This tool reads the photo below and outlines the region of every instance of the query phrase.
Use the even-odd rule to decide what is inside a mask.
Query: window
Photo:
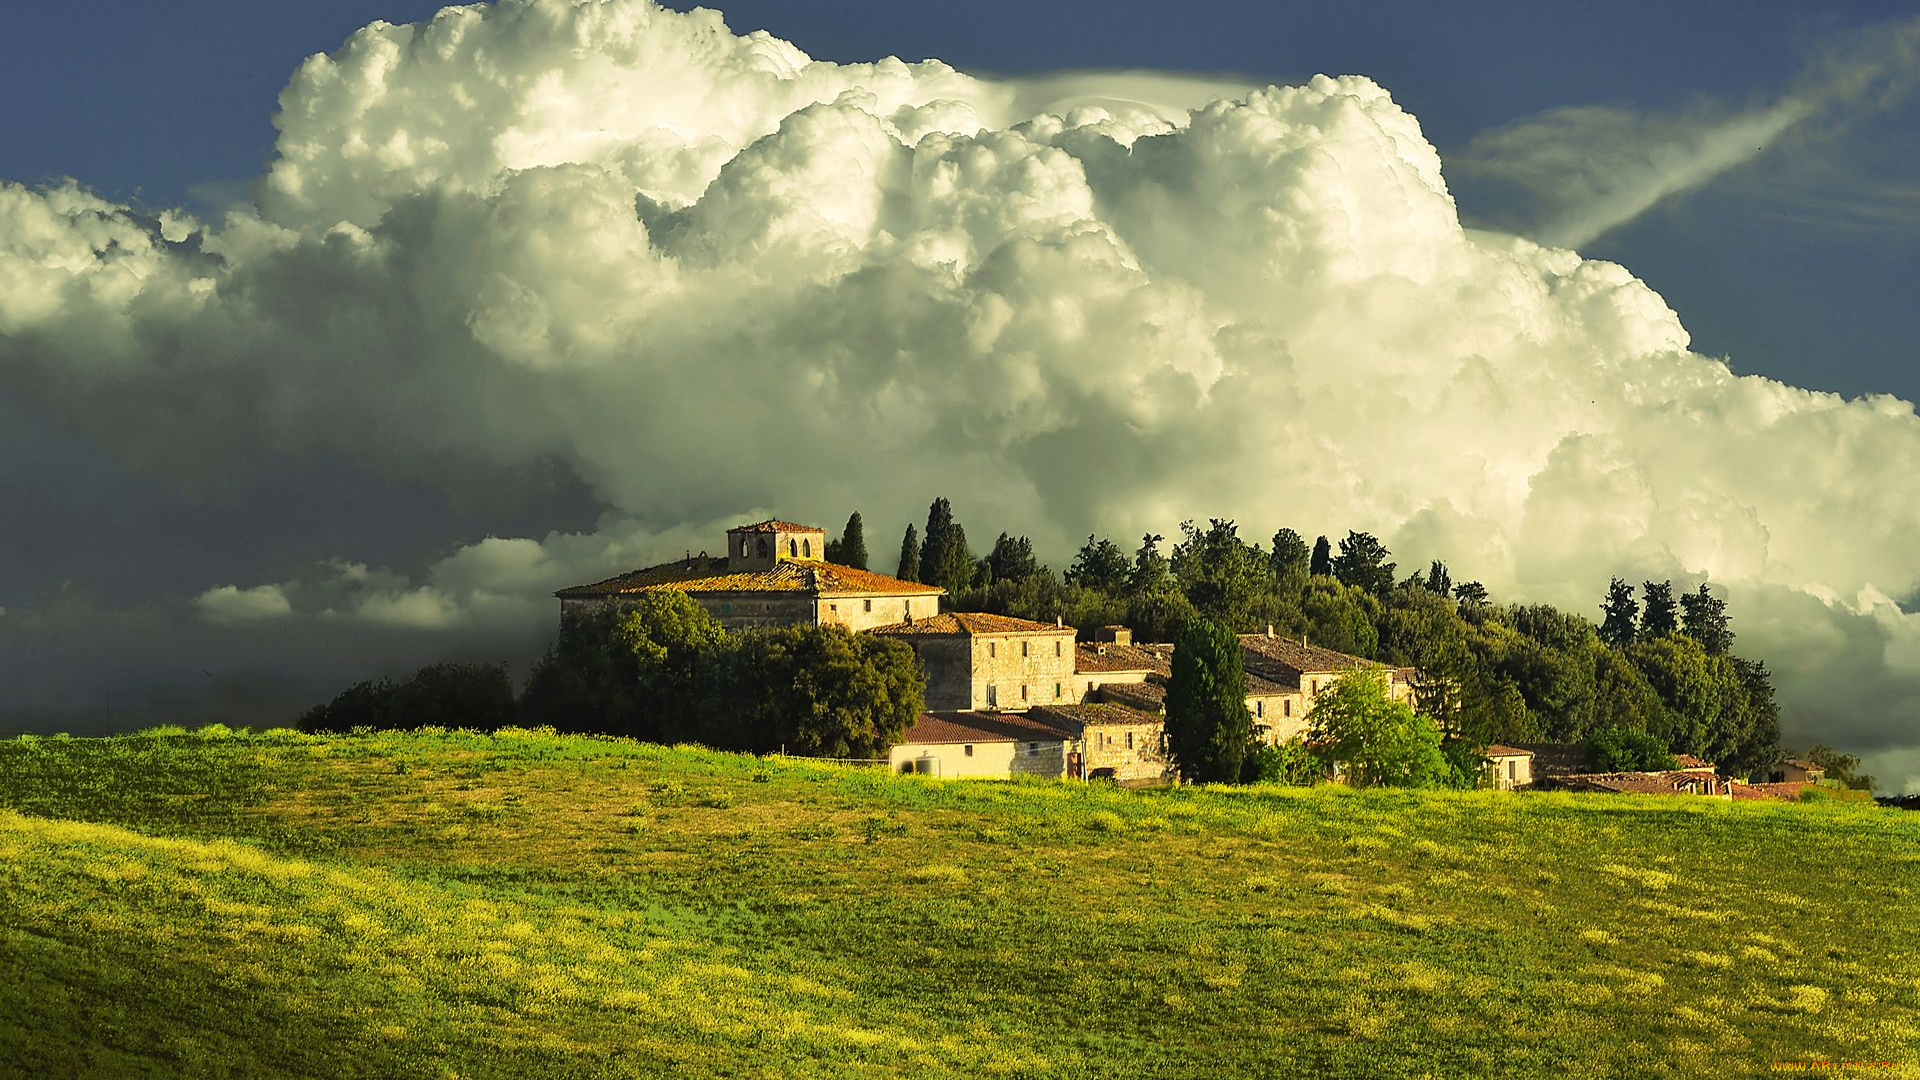
[[[797,556],[798,552],[798,542],[790,537],[789,542],[789,556]]]
[[[993,657],[997,656],[997,643],[991,642],[988,643],[989,648],[988,657]]]
[[[1287,717],[1291,717],[1291,700],[1283,700],[1282,704],[1283,708],[1283,716]]]
[[[974,755],[974,746],[971,744],[965,744],[963,747],[964,756],[970,757]]]
[[[1318,679],[1310,680],[1310,693],[1317,693],[1318,689]]]
[[[1128,732],[1125,737],[1125,742],[1128,749],[1134,749],[1134,735],[1132,732]]]
[[[1030,756],[1037,755],[1039,747],[1038,742],[1032,742],[1028,744],[1028,755]]]
[[[989,707],[993,706],[997,704],[997,688],[995,684],[989,683],[986,687],[986,702]]]
[[[1055,650],[1055,656],[1058,657],[1062,656],[1062,644],[1060,641],[1056,640],[1054,644]]]
[[[1020,690],[1020,696],[1022,701],[1024,702],[1028,700],[1028,688],[1026,684],[1022,684]]]
[[[1257,718],[1264,718],[1264,701],[1256,701],[1255,714]]]
[[[868,599],[863,601],[864,606],[863,611],[870,613],[872,610],[872,599]]]
[[[831,603],[829,605],[829,613],[837,613],[837,604]]]
[[[1054,688],[1055,693],[1054,694],[1056,700],[1059,700],[1063,697],[1062,684],[1057,681]]]

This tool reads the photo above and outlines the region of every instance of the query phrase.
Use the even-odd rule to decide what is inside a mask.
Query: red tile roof
[[[710,558],[703,563],[698,557],[634,571],[592,584],[567,587],[554,594],[562,599],[607,597],[659,590],[693,593],[777,592],[819,596],[890,594],[935,595],[945,591],[935,586],[905,581],[871,571],[812,560],[779,560],[769,569],[728,573],[726,558]]]
[[[1167,687],[1157,683],[1147,682],[1143,683],[1106,683],[1097,688],[1097,692],[1102,699],[1141,710],[1157,713],[1163,710]]]
[[[1523,756],[1531,758],[1535,756],[1534,751],[1514,746],[1502,744],[1491,744],[1486,749],[1486,755],[1490,757],[1500,757]]]
[[[1757,800],[1766,799],[1790,801],[1797,801],[1802,791],[1818,785],[1810,781],[1791,781],[1774,783],[1734,784],[1732,791],[1735,800]]]
[[[1161,725],[1164,719],[1160,714],[1111,703],[1035,706],[1031,715],[1053,721],[1067,727],[1083,729],[1092,726],[1115,725]]]
[[[987,613],[973,612],[951,612],[912,621],[870,627],[869,633],[893,636],[968,636],[982,634],[1047,633],[1052,634],[1072,634],[1073,628]]]
[[[1268,637],[1262,634],[1239,635],[1244,658],[1259,664],[1280,669],[1279,681],[1288,681],[1287,676],[1310,672],[1341,672],[1362,668],[1389,670],[1385,664],[1285,637]]]
[[[728,530],[729,533],[738,532],[822,532],[826,531],[819,527],[799,524],[773,519],[748,525],[737,526]]]
[[[1676,754],[1675,757],[1678,767],[1683,770],[1715,770],[1716,766],[1696,756],[1689,754]]]
[[[1604,791],[1624,793],[1726,795],[1726,784],[1713,777],[1686,770],[1574,774],[1557,777],[1556,784],[1569,790]]]
[[[1044,741],[1059,742],[1067,737],[1067,733],[1030,715],[965,711],[948,711],[936,713],[923,713],[901,738],[902,745],[956,744],[1001,742]]]

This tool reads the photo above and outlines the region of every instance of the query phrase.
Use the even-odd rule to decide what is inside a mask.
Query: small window
[[[1024,659],[1029,656],[1029,643],[1025,641],[1021,641],[1021,655]]]
[[[1020,690],[1021,700],[1024,702],[1028,700],[1028,688],[1026,684],[1022,684]]]
[[[831,603],[829,605],[829,613],[837,613],[837,604]]]
[[[810,539],[802,540],[802,550],[804,555],[811,558],[811,552]]]
[[[872,599],[868,599],[863,602],[864,606],[863,611],[870,613],[872,610]]]
[[[1318,689],[1318,679],[1314,680],[1310,680],[1310,693],[1317,693]]]
[[[1054,689],[1055,693],[1054,694],[1056,700],[1060,700],[1063,696],[1062,684],[1057,682],[1056,683]]]
[[[997,643],[989,642],[989,657],[997,657]]]
[[[1128,749],[1134,749],[1134,735],[1132,732],[1128,732],[1125,737],[1125,742]]]
[[[1032,742],[1028,744],[1028,752],[1029,756],[1038,754],[1039,744],[1036,742]]]
[[[1255,714],[1257,718],[1264,718],[1264,701],[1256,701]]]
[[[1062,656],[1062,643],[1057,640],[1054,642],[1056,658]]]
[[[997,688],[995,684],[989,683],[986,687],[986,701],[988,706],[993,706],[997,704]]]
[[[1282,704],[1284,717],[1291,717],[1291,700],[1283,700]]]
[[[970,757],[974,755],[974,746],[971,744],[967,744],[963,746],[964,756]]]

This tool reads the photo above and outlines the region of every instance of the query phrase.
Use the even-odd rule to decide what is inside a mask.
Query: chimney
[[[1056,617],[1056,627],[1063,627],[1063,616],[1057,612]]]
[[[1274,629],[1273,624],[1270,622],[1266,624],[1266,636],[1270,641],[1274,636]]]

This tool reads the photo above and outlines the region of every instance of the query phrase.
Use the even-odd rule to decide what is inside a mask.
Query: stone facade
[[[1067,738],[1063,731],[1026,717],[1001,713],[946,711],[925,713],[889,752],[889,765],[894,771],[953,778],[1007,778],[1018,775],[1058,778],[1066,774],[1068,755]]]
[[[1031,716],[1062,728],[1075,738],[1066,745],[1069,755],[1068,776],[1078,778],[1111,780],[1125,784],[1155,784],[1168,782],[1175,773],[1166,748],[1162,716],[1108,703],[1037,707]]]
[[[988,710],[1017,711],[1048,703],[1078,701],[1073,628],[982,613],[949,613],[932,618],[871,628],[870,632],[906,641],[914,647],[927,677],[926,707],[931,710]]]

